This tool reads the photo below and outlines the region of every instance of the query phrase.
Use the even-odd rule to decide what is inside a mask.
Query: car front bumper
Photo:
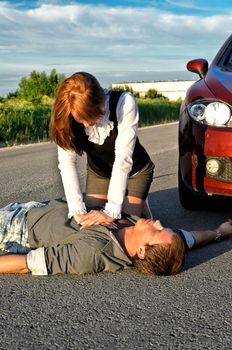
[[[215,195],[232,196],[232,128],[208,126],[196,122],[190,118],[186,109],[180,118],[179,131],[179,156],[181,177],[187,187],[193,190],[193,191]],[[218,163],[218,171],[212,173],[206,163],[212,160]]]

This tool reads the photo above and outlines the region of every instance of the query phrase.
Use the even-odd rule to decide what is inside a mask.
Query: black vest
[[[110,112],[109,120],[114,122],[114,127],[111,131],[109,136],[104,141],[103,145],[99,145],[92,142],[88,141],[88,136],[84,134],[83,144],[82,142],[83,151],[87,153],[87,158],[88,164],[92,170],[101,176],[105,176],[110,178],[115,157],[115,141],[117,137],[118,133],[117,123],[116,109],[119,98],[122,92],[116,91],[111,91],[110,94],[109,106]],[[130,174],[131,176],[143,168],[150,160],[150,159],[146,151],[140,143],[137,136],[133,157],[133,165]]]

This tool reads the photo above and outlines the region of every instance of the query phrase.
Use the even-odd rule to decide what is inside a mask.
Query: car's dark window
[[[227,60],[225,62],[224,66],[228,66],[232,67],[232,50],[228,56]]]
[[[220,66],[230,70],[232,70],[232,43],[227,49],[223,55],[219,63]]]

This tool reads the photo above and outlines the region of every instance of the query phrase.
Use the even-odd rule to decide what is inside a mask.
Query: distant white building
[[[165,96],[170,100],[176,100],[179,98],[184,99],[186,94],[187,89],[196,81],[191,80],[181,81],[177,80],[179,81],[165,81],[143,82],[138,82],[132,83],[134,82],[126,83],[120,83],[112,84],[112,88],[123,87],[128,86],[132,88],[134,92],[139,93],[140,97],[144,97],[147,91],[151,89],[155,89],[156,90],[160,93]]]

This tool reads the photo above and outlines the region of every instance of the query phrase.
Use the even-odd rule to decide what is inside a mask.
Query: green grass
[[[179,119],[179,111],[181,102],[179,101],[168,101],[160,99],[155,100],[153,99],[138,99],[140,118],[139,127],[160,124],[175,121]]]
[[[49,136],[49,124],[50,114],[51,108],[47,106],[42,106],[38,108],[31,107],[25,108],[20,109],[11,107],[0,107],[0,143],[1,143],[7,146],[11,146],[16,144],[23,143],[43,141],[47,140]]]
[[[47,141],[49,138],[49,124],[51,109],[51,104],[43,105],[36,107],[32,105],[21,102],[14,101],[14,103],[2,104],[0,106],[0,143],[6,146],[10,146],[23,143]],[[157,100],[151,99],[139,99],[138,100],[140,116],[139,127],[171,122],[177,120],[180,106],[180,101],[175,102],[158,99]]]

